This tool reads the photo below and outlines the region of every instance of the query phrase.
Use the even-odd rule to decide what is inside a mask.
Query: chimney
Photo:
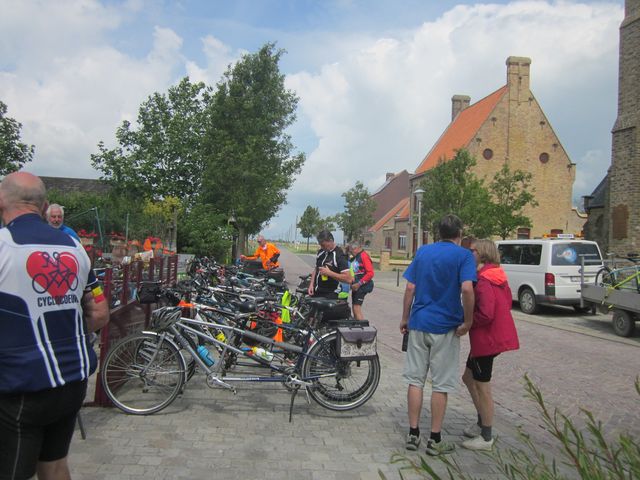
[[[509,56],[506,61],[507,69],[507,85],[512,95],[517,92],[520,100],[528,101],[530,85],[530,69],[531,59],[526,57]]]
[[[386,181],[387,181],[394,177],[395,175],[396,174],[387,172],[386,175]]]
[[[467,108],[470,104],[470,97],[465,95],[454,95],[452,98],[452,121],[455,119],[459,112]]]

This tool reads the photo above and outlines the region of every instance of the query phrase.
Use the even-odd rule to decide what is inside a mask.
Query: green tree
[[[319,230],[319,227],[321,223],[321,217],[318,209],[309,205],[306,208],[297,225],[300,230],[303,237],[307,239],[307,253],[309,250],[309,243],[312,236],[316,235]]]
[[[339,214],[336,219],[338,224],[343,231],[345,236],[345,240],[348,241],[358,238],[363,232],[367,228],[373,225],[373,213],[376,207],[375,201],[371,197],[369,192],[362,182],[357,181],[354,187],[342,194],[342,196],[345,200],[344,213]]]
[[[115,190],[146,198],[161,199],[167,196],[181,198],[186,205],[194,203],[199,192],[204,165],[201,155],[201,147],[204,131],[203,113],[211,94],[203,83],[191,83],[186,76],[176,85],[169,88],[167,94],[153,93],[139,108],[136,128],[127,120],[116,130],[117,147],[108,150],[102,141],[98,144],[99,153],[91,155],[93,167],[102,172],[102,178],[109,182]]]
[[[8,110],[7,105],[0,101],[0,176],[19,170],[25,163],[31,161],[35,150],[35,146],[25,144],[20,141],[20,132],[23,125],[10,117],[6,116]]]
[[[495,175],[490,185],[490,191],[493,202],[493,212],[494,229],[493,233],[505,239],[519,227],[532,227],[530,219],[522,213],[526,206],[536,207],[538,204],[532,191],[532,174],[519,170],[511,171],[508,165],[504,164],[500,171]]]
[[[180,252],[192,253],[198,255],[206,255],[224,261],[229,258],[232,242],[232,234],[231,227],[227,225],[227,216],[220,214],[213,214],[210,205],[202,204],[195,204],[184,217],[178,230],[178,247]]]
[[[426,172],[423,180],[420,185],[425,192],[422,198],[422,216],[421,223],[437,237],[437,224],[443,216],[450,213],[459,216],[465,225],[466,232],[480,238],[487,237],[493,233],[493,224],[492,217],[493,207],[489,193],[485,187],[482,180],[478,178],[469,170],[477,163],[466,149],[457,150],[455,157],[448,161],[441,160],[437,166]]]
[[[284,51],[275,49],[275,45],[269,42],[256,53],[245,55],[225,73],[207,109],[206,133],[203,149],[207,159],[207,164],[203,179],[203,198],[219,213],[235,217],[238,229],[240,253],[244,251],[247,234],[257,233],[263,224],[273,217],[286,199],[286,194],[305,160],[304,153],[293,154],[294,146],[286,130],[295,120],[295,112],[298,100],[295,93],[285,88],[284,75],[280,73],[278,64]]]

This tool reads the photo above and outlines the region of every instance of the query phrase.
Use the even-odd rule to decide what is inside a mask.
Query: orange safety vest
[[[267,270],[272,268],[279,267],[279,262],[271,262],[270,259],[275,255],[280,253],[279,249],[271,243],[266,243],[264,250],[261,246],[257,248],[253,256],[249,256],[245,258],[252,259],[259,259],[262,263],[263,269]]]

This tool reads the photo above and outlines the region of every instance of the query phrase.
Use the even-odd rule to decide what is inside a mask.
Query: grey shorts
[[[432,391],[447,393],[455,392],[459,386],[460,368],[459,364],[460,338],[455,333],[455,329],[445,334],[435,334],[414,330],[409,331],[408,345],[404,368],[404,378],[408,384],[423,388],[426,381],[428,372],[431,371],[432,385]]]

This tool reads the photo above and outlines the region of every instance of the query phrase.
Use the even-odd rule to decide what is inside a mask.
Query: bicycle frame
[[[311,381],[321,378],[335,376],[335,373],[293,379],[292,374],[300,375],[303,362],[308,357],[323,361],[318,357],[313,357],[308,355],[309,348],[328,334],[328,332],[318,338],[312,330],[306,330],[304,337],[304,347],[284,342],[277,342],[273,339],[259,334],[232,326],[199,319],[192,319],[181,317],[176,323],[170,326],[167,330],[178,342],[181,347],[189,352],[198,365],[207,375],[208,381],[231,390],[235,391],[234,387],[226,382],[283,382],[290,381],[301,386],[312,386]],[[189,325],[220,329],[224,331],[230,342],[237,335],[256,340],[263,344],[270,344],[284,351],[299,354],[292,373],[291,366],[280,365],[249,354],[246,350],[239,348],[217,339],[210,334],[195,328]],[[236,376],[218,375],[224,367],[224,359],[228,351],[238,354],[252,362],[253,366],[267,367],[271,375]],[[185,338],[182,331],[195,335],[207,343],[221,348],[220,361],[209,368]],[[158,332],[145,332],[149,333],[158,335]],[[271,373],[276,372],[280,375],[275,375]],[[167,338],[160,334],[162,339]]]

